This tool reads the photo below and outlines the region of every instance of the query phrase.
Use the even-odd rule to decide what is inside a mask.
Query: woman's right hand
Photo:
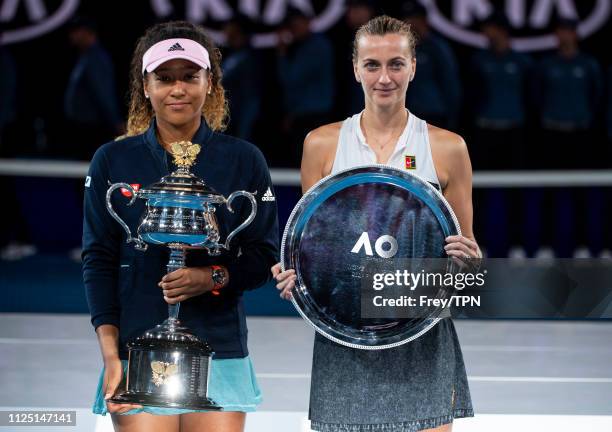
[[[281,272],[281,264],[277,262],[271,269],[273,277],[277,282],[276,286],[280,293],[280,297],[286,300],[291,300],[292,296],[291,292],[295,285],[296,276],[295,271],[296,270],[290,269]]]
[[[133,409],[141,409],[142,405],[132,404],[119,404],[108,401],[108,399],[114,396],[123,378],[123,366],[119,357],[118,357],[105,361],[105,368],[103,382],[104,399],[106,400],[107,409],[109,413],[122,414]]]

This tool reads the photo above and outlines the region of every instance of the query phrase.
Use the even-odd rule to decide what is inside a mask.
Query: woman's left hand
[[[186,300],[192,297],[200,295],[212,290],[214,286],[211,267],[188,267],[179,269],[165,275],[158,285],[163,290],[164,300],[170,304],[175,304]]]
[[[445,239],[447,243],[444,248],[448,256],[454,257],[463,263],[466,263],[477,268],[480,264],[482,258],[482,254],[478,245],[475,241],[461,235],[456,235],[452,236],[449,236]]]

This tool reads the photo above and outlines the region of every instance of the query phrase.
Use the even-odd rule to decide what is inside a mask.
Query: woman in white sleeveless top
[[[405,109],[406,92],[416,70],[415,41],[409,26],[403,22],[386,16],[373,19],[360,28],[355,37],[353,55],[355,79],[361,83],[365,97],[365,110],[343,121],[326,125],[311,132],[305,139],[301,170],[302,190],[306,191],[323,177],[347,168],[376,163],[386,164],[401,169],[416,165],[414,172],[441,190],[457,215],[463,235],[448,237],[446,248],[448,255],[460,258],[479,258],[481,254],[473,235],[472,223],[471,166],[466,145],[461,136],[428,124]],[[309,416],[313,430],[324,432],[409,432],[421,430],[447,432],[451,430],[453,418],[474,416],[462,354],[452,321],[447,317],[425,334],[411,343],[387,350],[368,351],[349,348],[315,335]],[[282,272],[278,263],[272,269],[283,298],[290,298],[295,279],[294,270]]]

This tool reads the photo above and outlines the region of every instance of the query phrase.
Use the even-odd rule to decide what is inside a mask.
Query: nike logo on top
[[[174,44],[168,49],[168,52],[173,51],[182,50],[180,51],[185,51],[185,50],[178,42]]]
[[[262,202],[270,202],[275,201],[275,198],[271,191],[270,187],[268,187],[266,192],[263,194],[262,199],[261,197]]]

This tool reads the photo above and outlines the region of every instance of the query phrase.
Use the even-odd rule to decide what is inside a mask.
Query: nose
[[[386,84],[384,85],[391,83],[391,82],[387,69],[383,67],[381,71],[381,74],[378,81],[379,81],[380,84]]]
[[[185,90],[183,81],[179,80],[175,80],[171,91],[171,95],[175,97],[180,97],[184,95],[185,94]]]

